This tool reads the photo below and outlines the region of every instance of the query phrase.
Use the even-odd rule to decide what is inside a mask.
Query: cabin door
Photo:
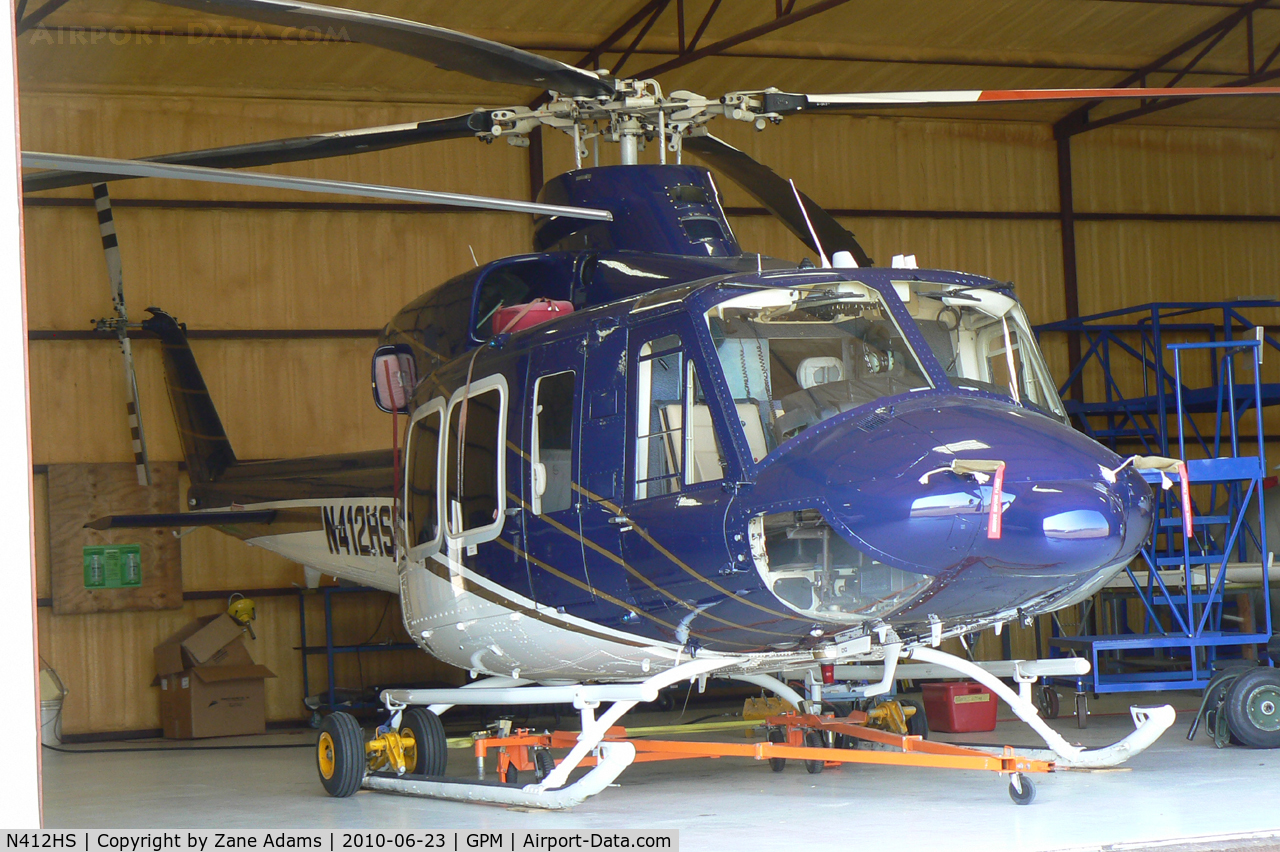
[[[573,486],[580,480],[581,458],[581,424],[584,401],[584,338],[572,338],[541,345],[532,351],[526,389],[522,486],[525,520],[525,554],[533,596],[537,603],[584,616],[596,604],[590,577],[584,566],[580,496]]]

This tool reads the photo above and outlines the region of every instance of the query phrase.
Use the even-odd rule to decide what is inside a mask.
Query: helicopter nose
[[[826,501],[833,518],[869,547],[930,573],[978,562],[997,572],[1062,581],[1129,561],[1150,533],[1153,502],[1150,488],[1138,474],[1126,469],[1111,482],[1104,473],[1118,466],[1122,459],[1073,429],[1051,418],[984,398],[972,397],[891,413],[861,441],[846,440],[850,452],[839,453],[826,468]]]

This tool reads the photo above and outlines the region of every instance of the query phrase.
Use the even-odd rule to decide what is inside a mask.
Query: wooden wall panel
[[[455,216],[425,213],[161,209],[117,207],[114,212],[120,241],[126,297],[133,318],[144,319],[146,306],[159,306],[195,329],[381,328],[404,304],[473,266],[472,249],[481,263],[531,249],[530,217],[503,213],[468,213]],[[26,207],[25,216],[29,326],[34,329],[88,329],[90,320],[113,313],[94,208]]]
[[[22,142],[27,150],[128,158],[460,115],[470,111],[466,106],[214,97],[157,97],[122,94],[90,95],[72,93],[24,92],[20,101]],[[475,139],[460,139],[333,159],[271,166],[271,172],[522,199],[528,198],[527,152],[505,144],[487,144]],[[112,197],[181,199],[354,201],[349,197],[180,181],[128,180],[111,183]],[[54,191],[44,194],[91,198],[87,188]]]
[[[1086,314],[1157,301],[1211,301],[1241,298],[1277,298],[1280,294],[1280,223],[1164,222],[1078,222],[1081,311]]]
[[[1280,215],[1280,133],[1243,130],[1227,131],[1191,128],[1144,128],[1117,126],[1074,137],[1072,144],[1073,173],[1077,211],[1086,212],[1230,214]]]
[[[135,464],[127,463],[52,465],[45,478],[48,486],[49,554],[54,612],[59,615],[180,608],[182,600],[182,577],[179,541],[166,529],[95,530],[87,528],[86,523],[109,514],[136,514],[178,512],[178,464],[153,460],[150,465],[151,486],[139,486]],[[89,588],[86,584],[83,549],[90,546],[114,544],[140,544],[140,585],[132,588]]]
[[[273,458],[376,449],[391,446],[390,421],[375,408],[369,388],[369,362],[375,343],[372,339],[281,340],[195,341],[191,345],[238,458]],[[124,409],[124,384],[119,353],[112,341],[33,341],[30,348],[32,417],[41,427],[33,431],[33,454],[36,464],[99,461],[128,461],[132,458]],[[153,459],[178,461],[181,457],[156,341],[141,340],[134,347],[148,447]]]
[[[69,691],[64,705],[63,729],[66,734],[147,730],[160,727],[158,691],[149,685],[154,677],[153,647],[192,619],[225,609],[224,601],[200,601],[187,603],[181,611],[55,616],[47,609],[39,610],[40,654],[57,672]],[[303,708],[297,598],[291,596],[257,598],[256,640],[245,639],[252,656],[279,676],[266,682],[267,720],[273,722],[305,719],[310,713]],[[371,686],[387,683],[438,680],[453,682],[460,676],[420,651],[406,651],[340,656],[334,677],[339,686],[354,687]],[[393,602],[375,635],[387,598],[386,594],[335,597],[335,622],[344,626],[334,637],[339,642],[392,639],[399,642],[409,641],[401,628],[399,607]],[[316,595],[307,602],[311,643],[323,643],[321,600]],[[324,656],[310,657],[310,689],[315,694],[327,686]]]

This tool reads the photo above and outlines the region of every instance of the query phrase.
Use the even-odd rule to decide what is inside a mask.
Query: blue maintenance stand
[[[310,684],[308,657],[314,655],[324,655],[326,659],[327,686],[324,693],[325,699],[316,710],[330,712],[335,710],[370,709],[382,707],[378,702],[358,701],[339,701],[335,673],[335,659],[337,654],[356,654],[418,649],[413,643],[381,643],[337,644],[334,639],[332,601],[334,594],[392,594],[380,590],[362,586],[323,586],[317,589],[298,589],[300,641],[299,650],[301,654],[304,704],[310,696]],[[316,594],[323,595],[325,640],[323,645],[308,645],[306,606],[308,597]]]
[[[1185,478],[1209,513],[1193,510],[1189,519],[1183,515],[1182,472],[1167,477],[1154,469],[1140,471],[1156,489],[1158,512],[1153,534],[1139,561],[1125,568],[1127,588],[1106,592],[1127,612],[1127,599],[1141,602],[1142,628],[1101,635],[1052,636],[1050,648],[1090,658],[1092,674],[1078,686],[1099,693],[1205,688],[1211,678],[1215,661],[1232,656],[1248,657],[1270,640],[1272,622],[1269,579],[1271,559],[1266,533],[1263,481],[1267,477],[1263,408],[1269,400],[1261,378],[1262,350],[1269,341],[1259,332],[1251,339],[1167,344],[1173,355],[1172,393],[1177,423],[1177,454],[1185,463]],[[1212,407],[1206,408],[1204,388],[1191,393],[1184,384],[1183,356],[1197,353],[1208,355],[1214,377]],[[1240,606],[1227,591],[1228,580],[1261,587],[1262,621],[1256,624],[1251,605]],[[1241,437],[1238,428],[1252,408],[1254,435]],[[1193,432],[1193,447],[1209,457],[1187,459],[1187,430]],[[1237,359],[1251,367],[1252,380],[1242,382],[1237,376]],[[1169,448],[1167,430],[1160,429],[1153,450]],[[1234,603],[1242,610],[1236,613],[1237,630],[1224,609]],[[1259,522],[1251,525],[1246,519],[1250,506],[1257,506]],[[1128,627],[1128,617],[1115,617],[1115,627]],[[1213,414],[1212,430],[1205,422],[1209,413]]]
[[[1178,416],[1188,413],[1207,414],[1219,410],[1224,391],[1216,352],[1210,352],[1211,378],[1207,386],[1187,387],[1175,376],[1164,354],[1168,344],[1200,339],[1212,343],[1254,338],[1257,328],[1280,325],[1280,300],[1253,299],[1224,302],[1158,302],[1035,326],[1036,336],[1042,341],[1060,334],[1078,340],[1081,356],[1059,389],[1067,411],[1077,428],[1121,454],[1137,452],[1170,456],[1169,418],[1175,413],[1175,396],[1182,395]],[[1280,404],[1280,381],[1262,382],[1258,392],[1262,405]],[[1203,456],[1211,456],[1207,440],[1194,421],[1189,425]],[[1280,357],[1280,339],[1264,333],[1263,345]]]

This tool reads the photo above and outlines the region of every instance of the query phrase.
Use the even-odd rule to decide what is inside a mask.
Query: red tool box
[[[955,733],[989,731],[995,729],[997,714],[997,697],[989,690],[980,684],[970,681],[957,682],[929,683],[923,684],[923,701],[929,729]]]

